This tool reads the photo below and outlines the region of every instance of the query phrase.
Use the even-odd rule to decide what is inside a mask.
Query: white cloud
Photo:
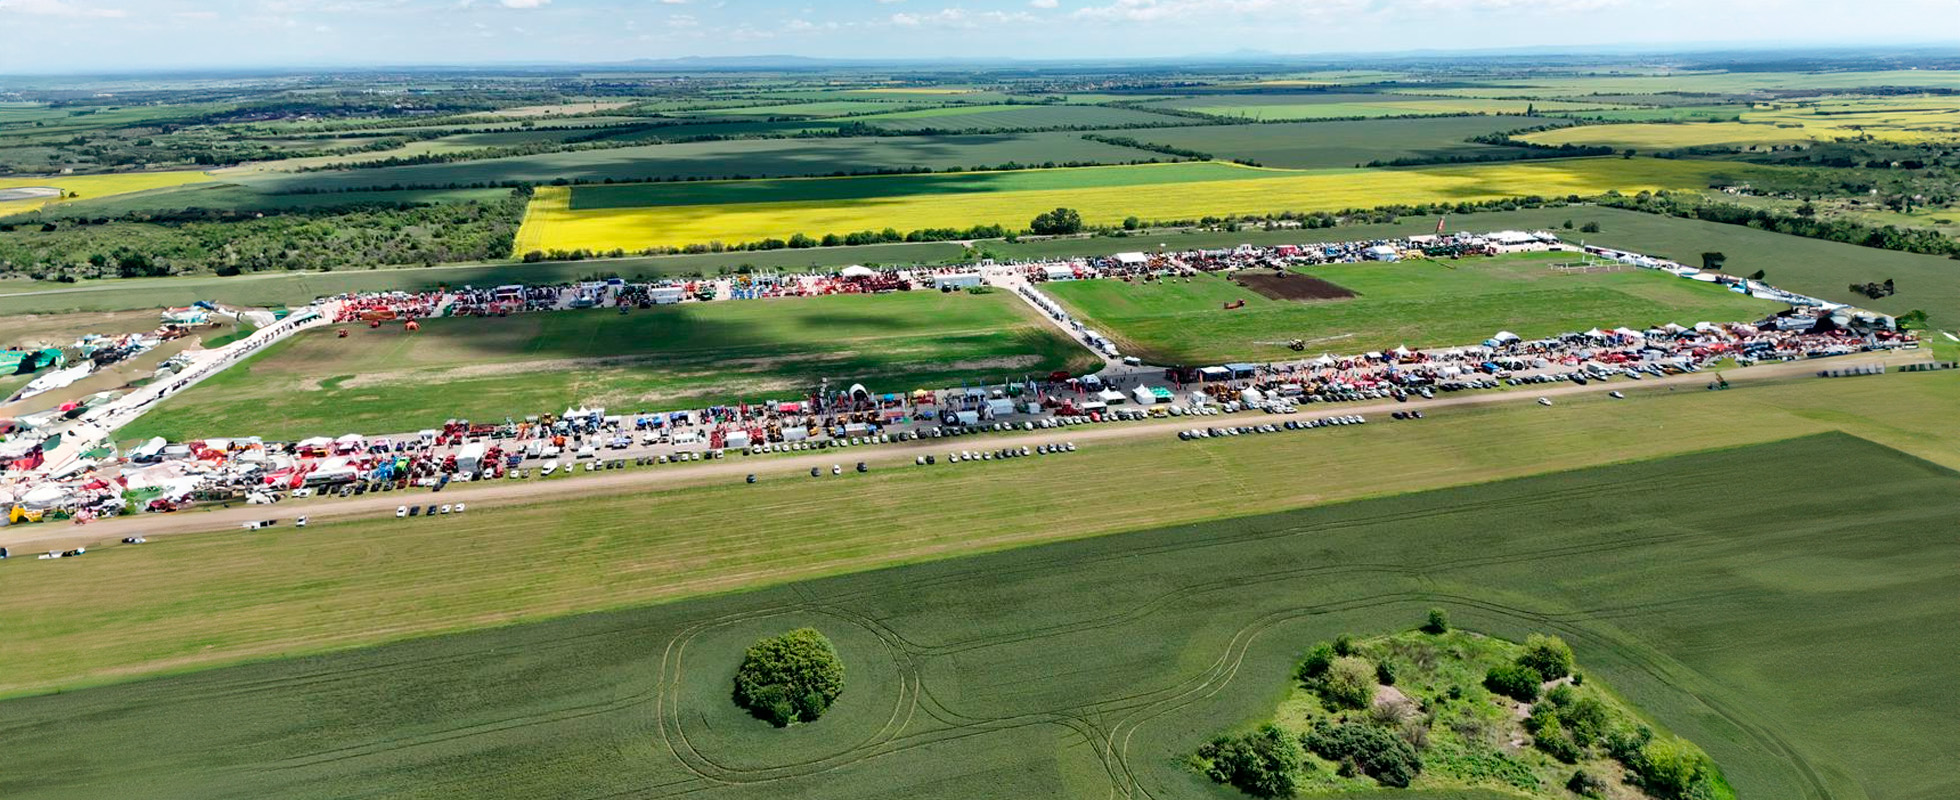
[[[659,0],[660,4],[671,5],[683,5],[690,1],[688,0]]]
[[[501,5],[507,8],[518,9],[527,9],[538,8],[549,4],[552,0],[501,0]]]
[[[119,18],[127,16],[126,12],[120,9],[83,7],[61,0],[0,0],[0,13],[7,12],[30,15],[66,17]]]
[[[1053,9],[1059,7],[1059,0],[1030,0],[1029,5],[1034,8],[1041,9]]]

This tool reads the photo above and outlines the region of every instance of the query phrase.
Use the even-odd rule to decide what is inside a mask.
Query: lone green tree
[[[734,701],[757,717],[780,728],[798,722],[812,722],[827,710],[843,691],[844,667],[829,639],[814,628],[800,628],[778,636],[762,639],[747,649],[734,681]]]
[[[1079,233],[1083,228],[1082,218],[1076,210],[1064,207],[1059,207],[1051,211],[1044,212],[1036,216],[1030,223],[1030,232],[1040,235],[1061,235]]]

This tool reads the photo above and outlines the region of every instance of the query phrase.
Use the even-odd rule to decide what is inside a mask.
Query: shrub
[[[1336,656],[1333,647],[1326,643],[1320,643],[1310,650],[1297,666],[1295,674],[1297,679],[1303,683],[1312,683],[1324,676]]]
[[[1601,227],[1598,222],[1592,222],[1590,221],[1583,224],[1580,231],[1587,233],[1597,233],[1601,231]]]
[[[1533,744],[1540,750],[1563,763],[1572,764],[1577,762],[1584,754],[1568,735],[1555,714],[1545,713],[1542,718],[1535,709],[1532,719],[1538,720],[1533,733]]]
[[[1643,725],[1632,728],[1618,728],[1611,731],[1605,736],[1605,744],[1608,754],[1624,764],[1632,765],[1639,757],[1640,753],[1653,738],[1653,733],[1651,729]]]
[[[1602,798],[1606,796],[1607,785],[1604,780],[1583,770],[1577,770],[1568,781],[1566,785],[1567,790],[1581,796],[1592,798]]]
[[[1713,768],[1707,757],[1692,745],[1682,740],[1670,738],[1650,741],[1628,767],[1633,771],[1643,789],[1662,800],[1689,800],[1712,796]]]
[[[1484,684],[1486,688],[1495,693],[1510,697],[1521,702],[1531,702],[1537,698],[1541,682],[1539,674],[1535,671],[1518,664],[1506,664],[1491,668],[1487,673]]]
[[[1395,734],[1385,729],[1354,723],[1334,725],[1324,721],[1302,738],[1306,747],[1320,757],[1346,764],[1351,763],[1356,770],[1373,778],[1385,786],[1405,788],[1420,774],[1422,763],[1413,746]]]
[[[1434,635],[1439,635],[1448,631],[1450,627],[1446,610],[1439,608],[1433,608],[1428,611],[1427,621],[1423,628],[1424,632]]]
[[[1369,706],[1373,699],[1376,686],[1375,679],[1375,668],[1364,659],[1352,656],[1342,656],[1335,659],[1319,683],[1319,694],[1329,705],[1339,708],[1363,709]]]
[[[1518,664],[1536,672],[1543,681],[1552,681],[1568,675],[1572,669],[1574,657],[1571,649],[1559,637],[1534,634],[1526,639],[1524,652],[1518,657]]]
[[[1396,681],[1396,672],[1392,663],[1385,660],[1375,664],[1375,677],[1377,682],[1382,685],[1389,686],[1393,686]]]
[[[813,722],[836,700],[843,688],[844,669],[831,642],[822,633],[810,628],[800,628],[779,636],[764,639],[749,647],[735,677],[734,698],[736,703],[760,718],[780,728],[795,722]]]
[[[1219,736],[1200,748],[1197,755],[1204,763],[1204,772],[1215,781],[1231,785],[1249,794],[1261,797],[1278,797],[1291,795],[1296,787],[1302,759],[1298,744],[1282,730],[1269,724],[1253,732],[1236,737]]]
[[[1570,734],[1574,742],[1582,746],[1589,746],[1598,741],[1605,735],[1610,723],[1609,713],[1603,703],[1592,697],[1583,697],[1557,707],[1558,719]]]
[[[1335,654],[1339,656],[1349,656],[1354,655],[1354,649],[1352,637],[1347,634],[1342,634],[1336,638],[1333,647]]]

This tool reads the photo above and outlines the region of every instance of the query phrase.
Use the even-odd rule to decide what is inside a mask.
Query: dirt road
[[[741,480],[750,472],[762,479],[806,479],[812,466],[828,472],[833,464],[849,469],[859,460],[875,468],[912,467],[915,456],[961,450],[995,449],[1074,441],[1080,447],[1137,437],[1172,436],[1182,429],[1358,414],[1377,417],[1398,409],[1430,411],[1505,403],[1532,403],[1538,400],[1621,390],[1642,393],[1661,387],[1702,389],[1714,376],[1705,372],[1634,381],[1594,382],[1584,386],[1567,383],[1443,397],[1425,401],[1303,406],[1300,413],[1281,418],[1257,412],[1202,418],[1177,417],[945,439],[927,439],[861,448],[760,456],[731,456],[727,459],[592,473],[561,478],[455,484],[438,493],[410,490],[346,498],[322,498],[165,515],[143,514],[82,525],[57,523],[0,528],[0,543],[19,556],[49,550],[114,543],[129,535],[146,537],[233,530],[253,520],[276,519],[285,527],[302,513],[315,522],[363,517],[388,518],[403,504],[466,503],[472,515],[504,506],[639,492]],[[1922,351],[1779,363],[1721,372],[1732,383],[1762,382],[1810,375],[1820,368],[1858,363],[1905,363],[1929,357]]]

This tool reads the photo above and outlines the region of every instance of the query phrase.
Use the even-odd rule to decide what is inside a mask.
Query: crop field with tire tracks
[[[1704,744],[1745,798],[1951,797],[1956,669],[1945,653],[1960,581],[1948,567],[1960,551],[1939,523],[1960,500],[1960,474],[1855,437],[1828,434],[1751,447],[1074,542],[777,586],[768,589],[6,702],[0,726],[11,746],[0,788],[9,798],[431,796],[512,797],[971,797],[979,786],[992,796],[1215,797],[1219,791],[1178,763],[1208,732],[1248,723],[1272,706],[1273,681],[1307,645],[1336,635],[1412,628],[1429,605],[1446,607],[1458,626],[1518,639],[1534,630],[1559,634],[1658,725]],[[730,703],[728,680],[746,642],[806,624],[834,639],[847,667],[846,690],[822,721],[780,730],[750,718]]]

